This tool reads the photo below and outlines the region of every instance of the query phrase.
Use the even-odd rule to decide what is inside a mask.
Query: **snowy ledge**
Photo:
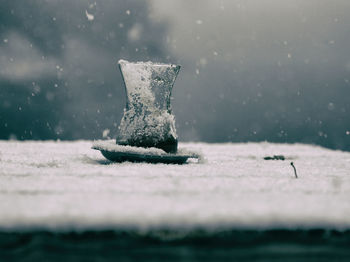
[[[128,228],[150,229],[159,228],[203,228],[209,230],[228,228],[245,228],[262,229],[285,228],[315,228],[350,229],[350,153],[330,150],[315,146],[296,144],[292,145],[263,143],[228,144],[180,143],[179,147],[194,151],[201,151],[205,159],[203,163],[192,163],[183,166],[175,165],[139,163],[112,163],[104,159],[100,152],[91,149],[93,141],[55,142],[34,142],[0,141],[0,229],[33,228],[69,229]],[[264,156],[285,155],[286,161],[265,161]],[[293,161],[300,178],[295,179],[290,162]]]
[[[107,150],[113,152],[119,152],[135,154],[144,154],[155,155],[159,156],[162,155],[166,155],[165,151],[161,149],[152,147],[153,148],[146,148],[130,146],[120,145],[116,144],[115,140],[98,140],[93,142],[92,147],[93,149],[102,150]]]

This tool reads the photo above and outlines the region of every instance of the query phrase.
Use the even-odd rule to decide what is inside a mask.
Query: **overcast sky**
[[[136,61],[149,60],[182,64],[182,68],[174,87],[173,111],[176,117],[179,141],[235,142],[244,141],[304,142],[315,143],[329,147],[350,150],[350,121],[348,116],[350,91],[350,16],[350,2],[345,0],[329,1],[325,0],[293,1],[265,0],[235,1],[114,1],[110,0],[92,1],[45,0],[13,1],[0,0],[0,138],[37,139],[96,139],[109,132],[109,136],[114,137],[126,102],[117,61],[122,58]]]

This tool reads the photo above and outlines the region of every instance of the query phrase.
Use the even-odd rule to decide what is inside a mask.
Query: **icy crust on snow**
[[[350,153],[330,150],[314,146],[297,144],[293,145],[264,143],[230,144],[180,143],[178,148],[185,148],[192,151],[201,151],[206,160],[200,164],[174,165],[138,163],[112,163],[106,160],[99,151],[90,149],[92,141],[58,142],[30,142],[0,141],[0,229],[28,228],[75,229],[119,229],[135,228],[143,230],[168,228],[216,230],[238,228],[268,229],[273,228],[313,228],[350,229]],[[264,156],[284,155],[288,161],[265,161]],[[295,179],[291,161],[293,161],[298,173],[299,178]]]
[[[119,62],[120,67],[126,87],[127,101],[126,107],[120,124],[118,130],[117,142],[123,144],[148,147],[154,146],[162,142],[169,141],[175,142],[177,138],[175,126],[175,119],[171,112],[170,99],[173,85],[180,67],[169,64],[156,64],[149,62],[141,62],[131,63],[121,59]]]

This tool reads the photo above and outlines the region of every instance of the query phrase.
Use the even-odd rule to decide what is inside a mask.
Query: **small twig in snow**
[[[264,160],[285,160],[285,156],[281,155],[273,155],[275,156],[270,157],[272,156],[268,156],[264,157]]]
[[[296,169],[293,162],[290,163],[294,170],[295,178],[298,178]]]

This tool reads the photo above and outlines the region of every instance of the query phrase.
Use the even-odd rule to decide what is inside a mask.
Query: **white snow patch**
[[[53,228],[121,228],[131,226],[144,229],[165,227],[186,228],[204,227],[208,229],[233,227],[264,228],[310,228],[321,227],[342,229],[350,227],[350,153],[330,150],[314,146],[297,144],[293,145],[263,143],[229,144],[180,143],[180,148],[196,151],[200,150],[207,160],[201,164],[174,165],[137,163],[109,163],[98,151],[90,149],[92,141],[58,142],[51,141],[39,142],[0,141],[0,228],[34,227]],[[287,161],[265,161],[262,157],[283,154]],[[290,161],[294,162],[299,178],[295,180]]]
[[[94,149],[110,151],[111,152],[118,152],[129,153],[142,154],[161,155],[165,155],[167,154],[164,150],[152,147],[150,148],[137,147],[133,146],[121,145],[116,144],[116,140],[100,140],[98,141],[94,141],[93,146],[92,146]]]

